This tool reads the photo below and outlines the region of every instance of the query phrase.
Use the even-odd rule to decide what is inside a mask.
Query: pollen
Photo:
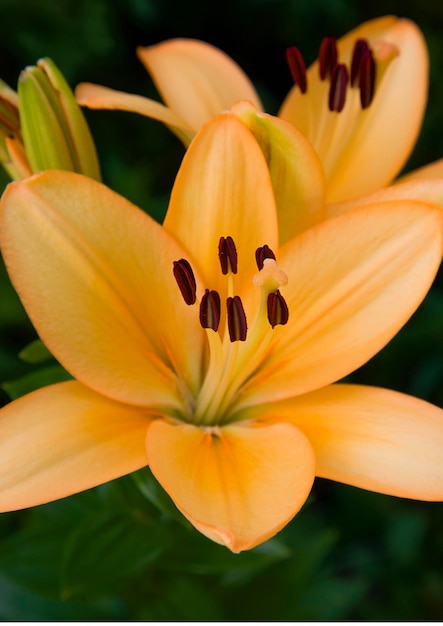
[[[270,258],[275,260],[275,255],[273,251],[269,247],[266,243],[265,245],[258,248],[257,249],[255,254],[257,266],[260,271],[263,267],[265,259]]]
[[[324,37],[321,43],[318,58],[319,77],[322,82],[329,81],[329,89],[327,95],[327,104],[329,111],[340,113],[345,107],[349,88],[359,89],[361,110],[368,108],[373,101],[378,79],[379,69],[383,74],[385,63],[385,56],[389,61],[396,55],[383,52],[380,56],[377,51],[386,44],[390,49],[395,47],[385,42],[375,42],[372,48],[366,39],[356,39],[349,65],[340,61],[336,39],[332,37]],[[301,51],[295,46],[291,46],[286,51],[286,58],[294,83],[299,87],[302,94],[306,94],[308,90],[308,81],[305,63]]]
[[[182,259],[173,262],[173,273],[186,305],[195,305],[199,308],[198,316],[201,327],[208,332],[208,340],[211,350],[218,352],[231,343],[246,342],[249,334],[248,322],[242,299],[235,291],[235,275],[238,271],[238,257],[236,247],[232,236],[219,238],[218,253],[221,270],[227,281],[225,308],[223,312],[220,292],[209,288],[205,289],[200,301],[198,300],[195,276],[189,261]],[[256,263],[259,270],[252,280],[253,285],[261,289],[262,297],[250,331],[256,336],[260,335],[268,324],[273,328],[277,325],[287,324],[289,314],[287,305],[279,290],[289,282],[285,272],[278,266],[275,255],[271,248],[266,244],[256,249],[255,256]],[[219,347],[215,347],[218,341]]]
[[[307,88],[307,77],[305,61],[301,52],[296,46],[292,46],[286,49],[286,57],[288,66],[295,84],[299,86],[301,92],[306,94]]]
[[[233,297],[228,297],[227,302],[227,314],[229,335],[231,342],[240,341],[245,341],[247,334],[247,323],[246,316],[242,302],[239,296],[235,296]]]
[[[173,262],[173,273],[184,300],[187,305],[191,305],[195,303],[196,299],[196,283],[194,274],[190,263],[185,259],[181,259]]]
[[[225,275],[229,272],[236,274],[237,272],[237,264],[238,260],[236,247],[234,242],[231,236],[226,237],[220,237],[219,244],[219,258],[222,274]]]
[[[203,328],[211,328],[215,333],[218,329],[220,321],[221,307],[220,296],[217,291],[206,289],[200,304],[200,323]]]
[[[284,298],[281,294],[278,289],[276,292],[268,294],[267,303],[268,321],[273,329],[276,325],[283,325],[287,324],[289,317],[289,310],[286,302]]]

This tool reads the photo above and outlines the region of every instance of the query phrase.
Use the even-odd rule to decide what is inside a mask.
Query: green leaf
[[[10,581],[4,576],[0,574],[0,620],[9,622],[24,621],[78,621],[95,621],[119,619],[120,615],[124,617],[121,612],[121,607],[116,601],[101,601],[92,603],[84,602],[62,602],[36,594]]]
[[[140,577],[144,568],[159,558],[168,543],[168,538],[160,525],[141,524],[128,515],[121,515],[106,511],[94,514],[83,520],[69,538],[62,559],[61,585],[62,597],[69,598],[86,594],[91,597],[130,585],[134,578]]]
[[[42,387],[59,382],[61,382],[72,379],[71,375],[60,365],[53,365],[38,370],[13,381],[9,381],[2,384],[1,387],[10,397],[13,400]]]
[[[183,516],[176,507],[174,503],[155,478],[149,468],[146,467],[132,474],[131,476],[142,494],[163,513],[168,517],[183,524],[187,528],[191,528],[192,526]]]
[[[33,341],[20,351],[19,356],[24,362],[31,364],[38,364],[45,361],[49,360],[53,358],[51,353],[45,345],[39,338]]]

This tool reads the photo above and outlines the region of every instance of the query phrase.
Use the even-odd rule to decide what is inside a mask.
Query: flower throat
[[[185,258],[173,262],[173,273],[186,305],[198,307],[200,325],[206,331],[209,349],[209,360],[200,390],[193,406],[192,422],[199,425],[212,426],[234,421],[230,409],[238,394],[243,383],[253,374],[263,357],[272,335],[265,330],[288,323],[289,316],[288,306],[280,291],[280,287],[286,285],[288,280],[286,275],[277,265],[273,251],[267,245],[257,248],[255,255],[258,271],[253,280],[253,284],[261,289],[261,298],[254,320],[249,328],[242,300],[234,291],[234,277],[238,272],[238,257],[236,247],[232,237],[220,237],[218,251],[221,273],[226,277],[228,285],[226,303],[223,311],[219,292],[206,288],[200,300],[197,297],[197,286],[191,264]],[[226,323],[221,325],[222,315],[225,315]]]

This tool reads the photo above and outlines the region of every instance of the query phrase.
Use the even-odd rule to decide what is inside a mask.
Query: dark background
[[[129,477],[84,494],[26,512],[0,516],[0,620],[71,619],[158,620],[443,620],[443,504],[413,502],[369,493],[318,479],[306,507],[276,539],[253,551],[235,557],[181,524],[164,494],[150,492],[146,502]],[[156,98],[152,83],[136,57],[134,48],[180,35],[206,40],[227,52],[245,69],[257,88],[268,111],[274,114],[292,84],[283,53],[288,45],[298,44],[309,63],[314,60],[323,35],[340,36],[364,20],[389,13],[411,18],[422,28],[429,46],[431,65],[429,103],[422,132],[406,171],[443,156],[442,108],[443,98],[443,6],[433,0],[387,0],[362,3],[355,0],[240,0],[221,3],[169,0],[0,0],[0,76],[15,89],[20,70],[45,55],[53,58],[73,88],[78,82],[89,81]],[[161,219],[184,148],[161,124],[124,112],[86,112],[96,142],[106,183]],[[443,296],[441,276],[418,312],[388,347],[352,376],[353,381],[386,387],[417,395],[443,407]],[[18,352],[36,337],[2,267],[0,278],[0,383],[34,373],[35,367],[18,358]]]

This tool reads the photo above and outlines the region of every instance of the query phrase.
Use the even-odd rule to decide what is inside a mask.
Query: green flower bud
[[[100,181],[100,171],[95,147],[88,126],[69,86],[55,64],[49,58],[39,60],[36,66],[25,68],[19,79],[18,93],[20,118],[25,149],[33,171],[56,168],[82,173]]]

